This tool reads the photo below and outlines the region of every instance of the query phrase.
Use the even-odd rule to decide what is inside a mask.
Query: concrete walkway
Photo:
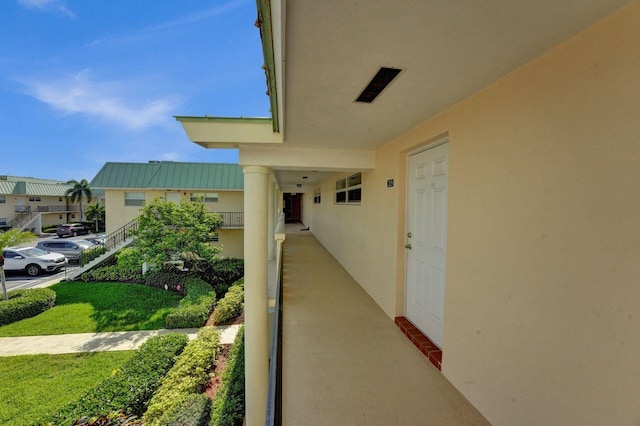
[[[186,333],[191,340],[197,336],[198,329],[164,329],[156,330],[73,334],[0,338],[0,356],[30,355],[39,354],[57,354],[89,352],[135,350],[150,337],[170,333]],[[221,331],[221,344],[232,344],[241,325],[231,325],[229,326],[214,326]]]

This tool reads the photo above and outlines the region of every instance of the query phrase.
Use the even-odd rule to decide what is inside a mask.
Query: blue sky
[[[152,160],[215,162],[237,162],[237,152],[233,150],[206,150],[190,142],[174,115],[214,116],[269,116],[259,32],[254,25],[256,18],[255,0],[1,0],[0,5],[0,169],[0,174],[64,180],[73,179],[92,179],[106,161],[146,162]]]

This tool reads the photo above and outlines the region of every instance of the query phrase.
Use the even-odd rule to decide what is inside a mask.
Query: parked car
[[[58,227],[56,232],[59,238],[62,238],[66,236],[74,236],[85,234],[90,234],[90,229],[84,225],[80,223],[74,223],[72,224],[63,224]]]
[[[42,271],[51,272],[57,271],[67,265],[67,258],[62,254],[49,252],[36,247],[9,247],[2,252],[5,259],[4,269],[13,271],[24,270],[30,276],[38,276]]]
[[[51,240],[39,241],[36,247],[51,252],[61,253],[69,259],[72,260],[77,260],[83,251],[96,247],[93,243],[85,240],[71,240],[67,241]]]
[[[87,238],[86,240],[91,242],[92,243],[97,246],[104,246],[106,243],[106,237],[103,235],[99,236],[98,236],[91,238]]]

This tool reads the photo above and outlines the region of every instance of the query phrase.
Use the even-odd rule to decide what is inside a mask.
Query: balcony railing
[[[265,421],[265,426],[282,426],[282,330],[283,326],[282,322],[283,306],[283,245],[285,237],[284,230],[284,215],[280,216],[276,232],[277,250],[276,289],[275,312],[273,324],[273,328],[271,332],[271,347],[269,359],[269,378],[267,402],[267,411]]]
[[[47,206],[37,206],[36,209],[37,212],[48,213],[71,212],[78,212],[80,207],[76,205],[72,206],[56,205],[49,205]]]
[[[216,212],[223,218],[223,223],[222,228],[244,228],[244,212]]]

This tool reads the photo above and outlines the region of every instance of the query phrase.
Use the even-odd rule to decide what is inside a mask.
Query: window
[[[209,239],[210,242],[219,242],[219,235],[217,232],[212,234],[211,235]]]
[[[361,186],[362,180],[361,173],[356,173],[336,181],[336,191],[335,202],[338,204],[360,204],[361,200]]]
[[[0,195],[0,204],[2,204],[6,203],[6,196],[2,195]]]
[[[37,196],[29,196],[29,201],[32,202],[39,202],[41,201],[41,197]]]
[[[141,206],[144,204],[145,200],[145,194],[142,192],[125,192],[124,199],[125,197],[125,206]]]
[[[218,201],[218,194],[216,193],[191,193],[190,196],[190,201],[195,202],[199,202],[197,201],[208,203],[217,203]]]
[[[63,217],[62,215],[59,215],[59,218],[60,220],[64,218]]]
[[[7,219],[5,218],[0,218],[0,226],[3,226],[7,224]]]
[[[62,197],[59,197],[58,201],[59,199],[59,202],[62,202],[63,201]]]
[[[321,202],[321,188],[318,188],[314,193],[314,204],[320,204]]]

